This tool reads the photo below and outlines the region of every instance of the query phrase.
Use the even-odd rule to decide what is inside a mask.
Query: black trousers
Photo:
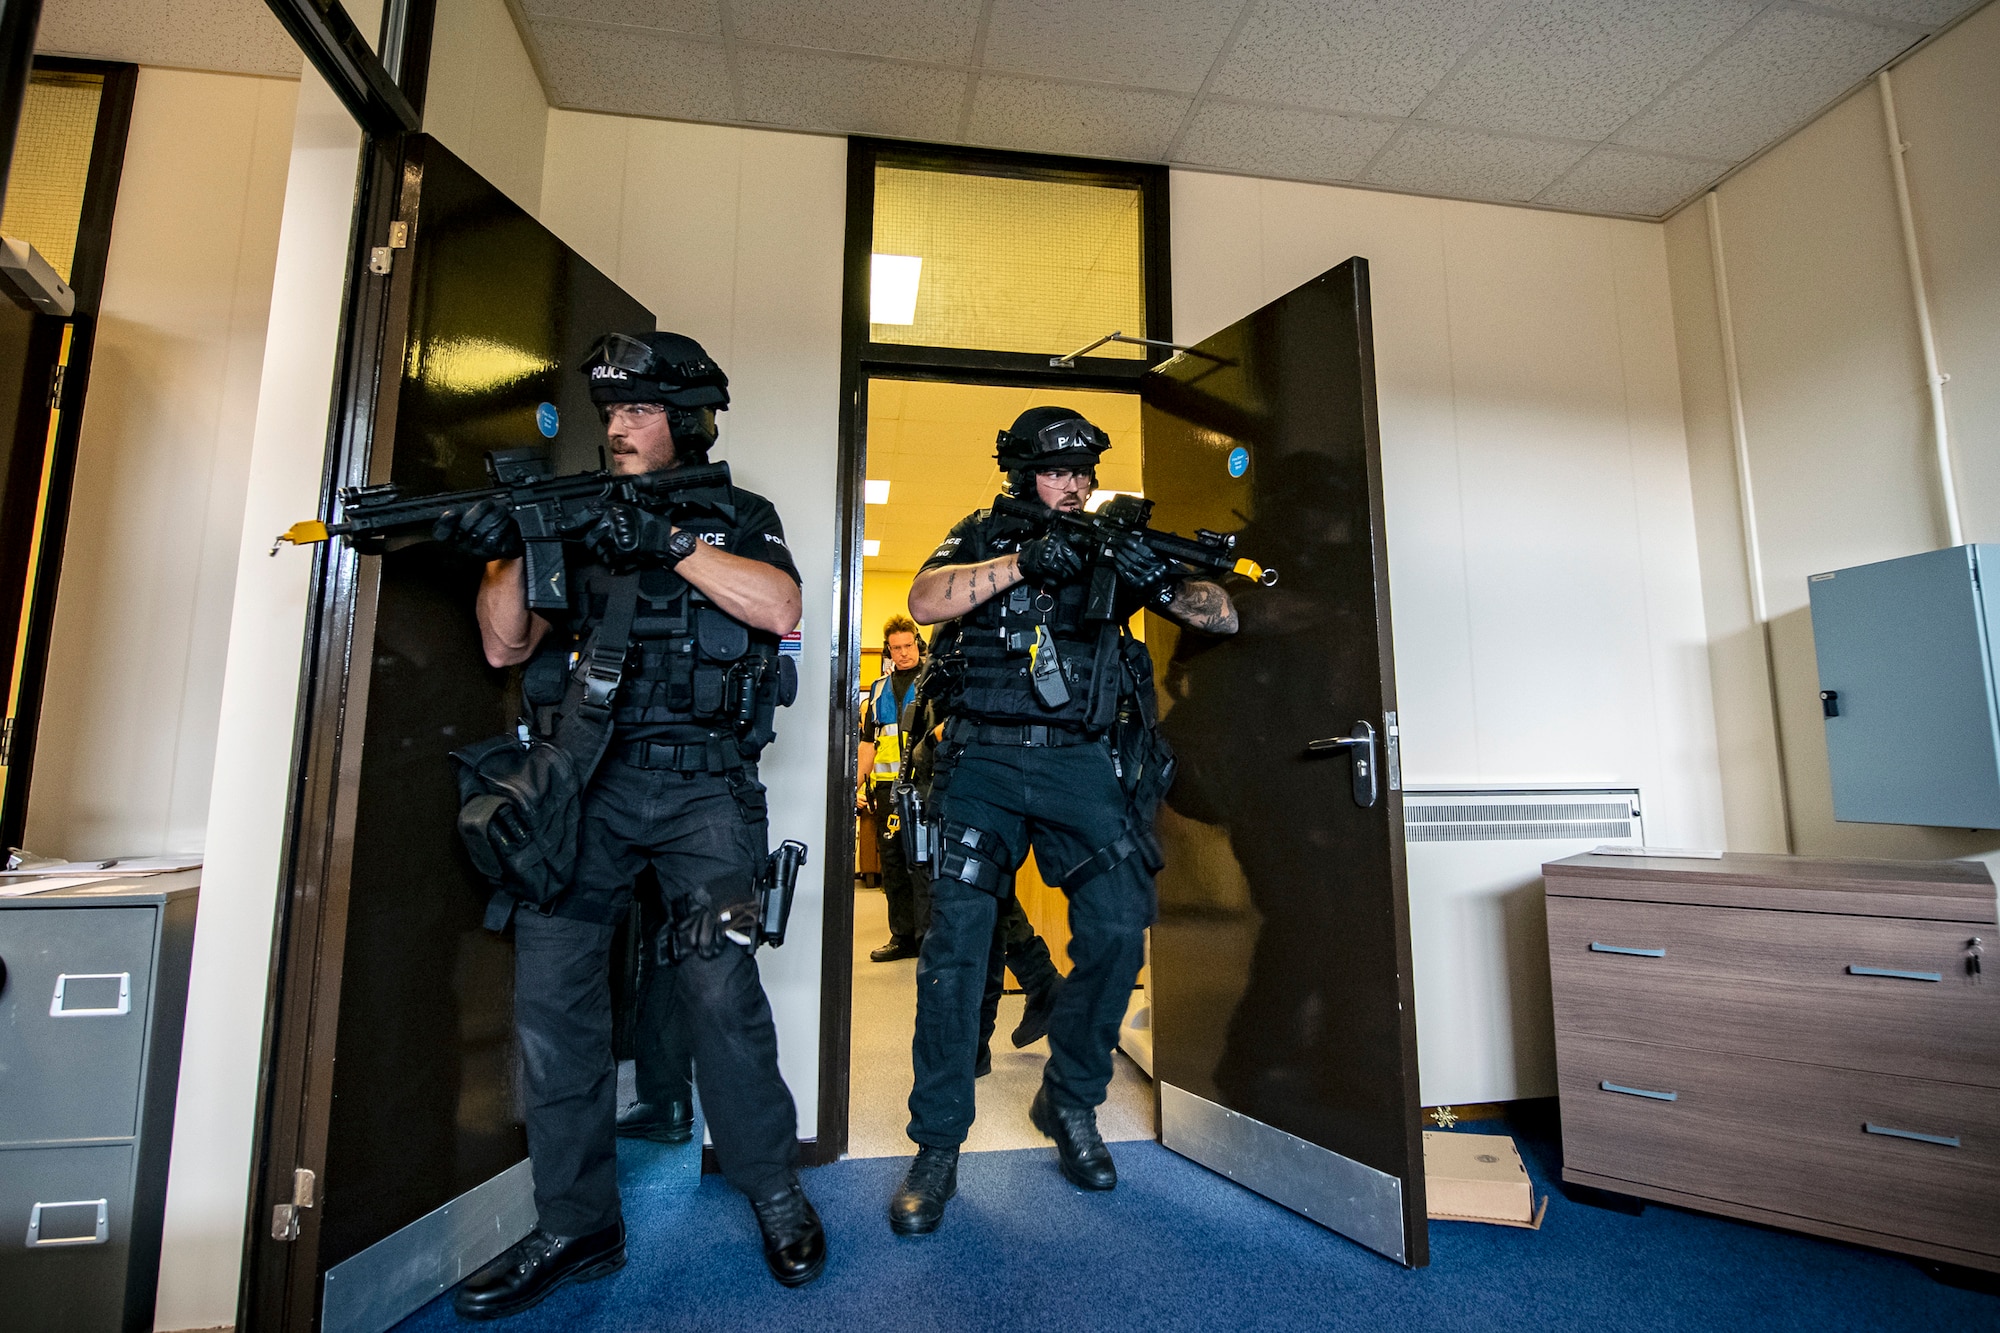
[[[980,1009],[979,1044],[983,1048],[989,1044],[997,1025],[997,1010],[1004,991],[1006,969],[1011,969],[1027,995],[1032,998],[1062,979],[1044,940],[1036,933],[1018,897],[1010,892],[999,908],[993,946],[989,955],[987,978]]]
[[[620,1217],[615,1158],[616,1071],[612,1056],[608,953],[614,923],[626,908],[633,880],[642,866],[652,865],[666,900],[721,907],[748,899],[768,847],[764,791],[751,768],[720,776],[639,769],[607,758],[585,796],[576,888],[559,900],[552,916],[517,909],[515,1013],[523,1060],[525,1114],[540,1226],[559,1235],[576,1236],[609,1226]],[[721,1169],[730,1182],[752,1198],[768,1197],[795,1178],[796,1108],[778,1070],[775,1028],[751,950],[728,944],[715,959],[690,958],[673,969],[672,1000],[684,1013],[707,1121]]]
[[[876,817],[875,824],[878,853],[891,933],[896,938],[914,940],[924,935],[928,928],[931,908],[928,876],[921,865],[914,865],[907,859],[901,836],[888,833],[887,815],[893,807],[888,783],[872,783],[870,798]]]
[[[938,813],[943,820],[969,824],[1001,839],[1012,868],[1018,868],[1032,846],[1044,875],[1055,880],[1119,838],[1126,828],[1127,804],[1105,743],[1050,748],[970,743],[939,776]],[[974,1068],[993,955],[1005,942],[995,931],[1000,905],[995,896],[954,879],[932,881],[932,921],[920,954],[909,1137],[923,1146],[957,1146],[964,1141],[974,1117]],[[1112,1053],[1143,958],[1144,932],[1156,915],[1152,878],[1135,856],[1068,889],[1072,969],[1057,997],[1050,1024],[1050,1057],[1042,1079],[1050,1097],[1062,1104],[1091,1109],[1103,1102],[1112,1073]]]
[[[651,929],[641,943],[641,977],[638,1005],[638,1021],[634,1035],[634,1071],[638,1100],[656,1106],[691,1100],[693,1047],[687,1016],[687,1003],[680,998],[679,968],[657,962]],[[652,912],[642,918],[653,928],[663,923]]]

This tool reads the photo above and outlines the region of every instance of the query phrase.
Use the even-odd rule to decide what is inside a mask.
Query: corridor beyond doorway
[[[865,452],[867,487],[862,607],[853,638],[861,645],[859,683],[863,698],[883,670],[883,625],[893,615],[906,614],[909,583],[955,522],[992,503],[1005,481],[994,461],[995,435],[1027,408],[1058,403],[1076,410],[1106,431],[1113,444],[1098,466],[1098,499],[1142,490],[1140,407],[1136,394],[872,378],[867,383]],[[914,958],[874,963],[868,953],[890,939],[888,902],[881,889],[874,819],[863,818],[857,831],[858,858],[854,888],[848,1156],[904,1156],[915,1150],[906,1135],[916,992]],[[977,1080],[978,1115],[965,1149],[979,1152],[1045,1144],[1026,1116],[1048,1054],[1046,1038],[1016,1052],[1008,1040],[1025,1002],[1010,974],[992,1045],[993,1072]],[[1119,1052],[1108,1101],[1099,1111],[1099,1129],[1108,1141],[1155,1137],[1153,1085],[1136,1064]],[[1042,881],[1031,858],[1016,880],[1021,902],[1060,970],[1068,972],[1067,899]]]

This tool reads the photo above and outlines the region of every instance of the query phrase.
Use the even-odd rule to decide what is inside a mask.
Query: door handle
[[[1309,743],[1307,748],[1309,755],[1346,751],[1352,760],[1352,791],[1355,804],[1362,808],[1372,808],[1380,797],[1377,773],[1376,730],[1371,723],[1364,720],[1355,723],[1349,736],[1316,740]]]

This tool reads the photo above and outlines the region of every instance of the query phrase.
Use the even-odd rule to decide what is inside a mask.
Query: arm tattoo
[[[1210,634],[1227,635],[1235,633],[1238,627],[1238,616],[1226,592],[1218,585],[1207,581],[1191,580],[1182,584],[1166,611],[1167,616],[1190,628]]]
[[[952,599],[955,586],[956,575],[954,571],[949,574],[943,594],[944,601],[948,606]]]

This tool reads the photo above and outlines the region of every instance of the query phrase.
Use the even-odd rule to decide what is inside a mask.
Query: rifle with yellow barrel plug
[[[273,542],[273,556],[281,544],[310,544],[340,537],[361,553],[381,553],[391,537],[429,533],[441,518],[489,499],[507,504],[522,532],[526,563],[526,605],[535,610],[560,610],[570,605],[563,542],[588,532],[611,503],[624,503],[668,515],[706,508],[734,522],[728,463],[689,465],[633,476],[600,470],[557,477],[542,449],[493,450],[486,458],[490,487],[407,497],[394,482],[339,490],[339,521],[311,520],[295,524]]]

